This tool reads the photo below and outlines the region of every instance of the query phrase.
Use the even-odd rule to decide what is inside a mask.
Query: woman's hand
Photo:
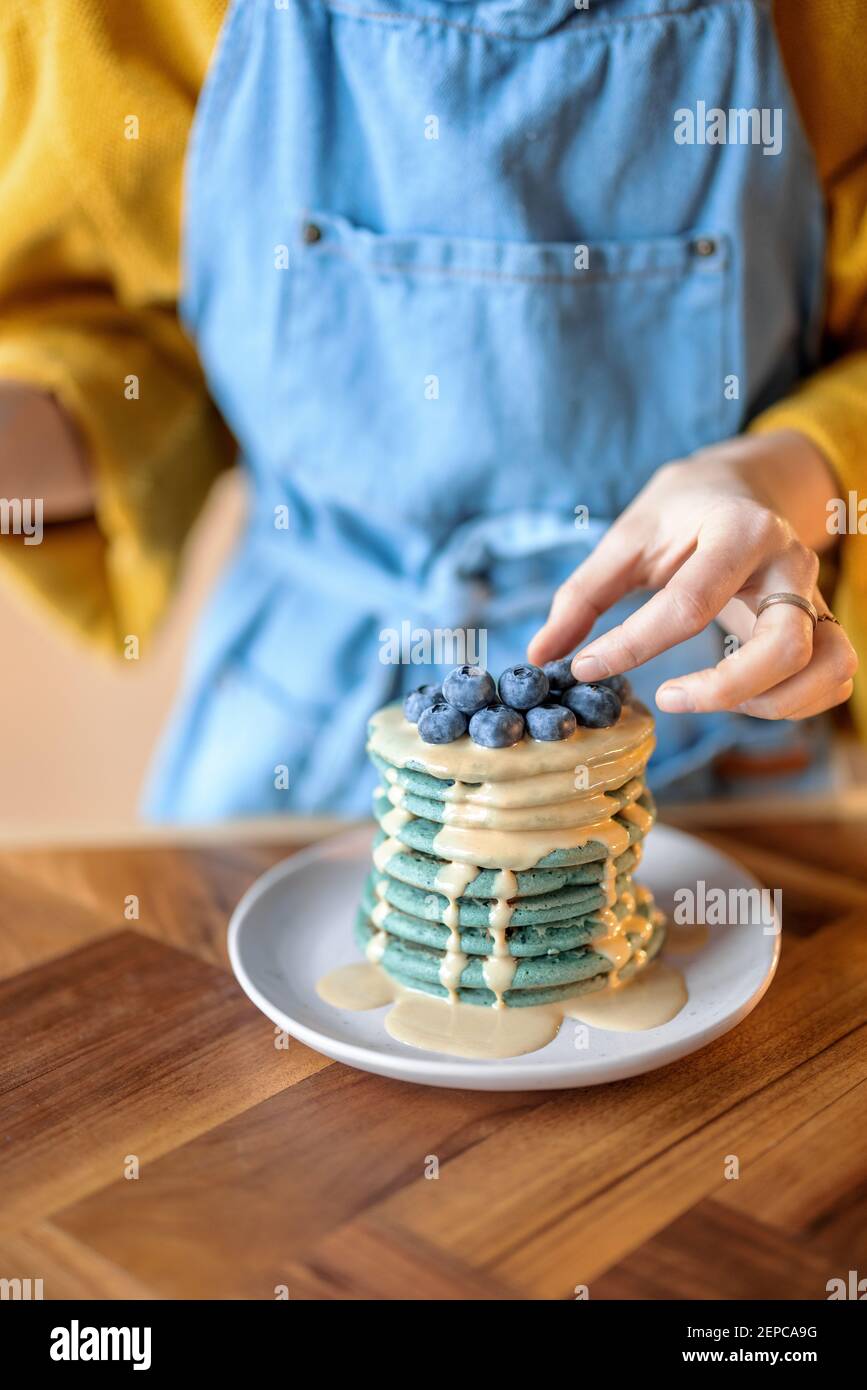
[[[804,435],[788,430],[732,440],[661,468],[616,521],[593,552],[557,591],[547,622],[530,643],[528,658],[537,664],[564,655],[585,637],[598,617],[629,592],[644,587],[658,591],[626,621],[595,640],[575,657],[572,668],[579,681],[592,681],[629,670],[703,630],[714,619],[739,641],[736,649],[716,666],[665,682],[655,694],[659,708],[669,712],[732,710],[770,719],[808,717],[847,700],[858,660],[841,626],[826,620],[814,629],[809,615],[791,603],[771,606],[756,620],[757,606],[766,595],[787,590],[810,600],[820,615],[830,610],[816,587],[819,550],[829,546],[826,504],[840,490],[820,451]]]

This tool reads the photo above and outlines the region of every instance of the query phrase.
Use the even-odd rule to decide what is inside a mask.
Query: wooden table
[[[867,1266],[867,822],[730,825],[707,838],[736,853],[783,893],[785,927],[781,969],[766,999],[742,1026],[703,1051],[652,1075],[584,1091],[504,1094],[435,1090],[356,1073],[295,1043],[275,1048],[275,1029],[244,997],[226,968],[225,927],[233,904],[256,875],[286,851],[276,844],[0,852],[0,1277],[43,1278],[45,1297],[272,1299],[280,1285],[294,1298],[569,1299],[585,1283],[592,1298],[824,1298],[828,1279]],[[730,1155],[739,1159],[739,1180],[724,1177]],[[439,1159],[439,1179],[424,1177],[432,1155]]]

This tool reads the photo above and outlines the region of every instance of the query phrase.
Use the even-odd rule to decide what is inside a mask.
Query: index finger
[[[556,591],[547,620],[528,645],[528,659],[536,665],[561,657],[574,648],[589,632],[597,618],[635,586],[635,575],[640,559],[634,547],[627,543],[620,527],[616,524],[603,537],[593,551],[573,572]]]
[[[700,536],[697,548],[666,584],[624,622],[598,638],[576,656],[572,664],[573,675],[581,682],[593,681],[629,670],[702,631],[742,587],[756,567],[756,546],[742,543],[742,538],[727,528],[721,533],[713,532],[710,539]]]

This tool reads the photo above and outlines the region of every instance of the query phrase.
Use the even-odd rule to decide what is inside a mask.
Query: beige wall
[[[135,824],[138,789],[155,739],[169,707],[181,667],[185,645],[195,615],[235,536],[242,512],[240,476],[237,472],[223,479],[213,493],[190,544],[184,578],[176,604],[150,655],[137,662],[118,661],[113,664],[93,653],[14,592],[0,586],[0,650],[3,654],[0,705],[4,733],[0,785],[0,838],[51,836],[119,830]]]

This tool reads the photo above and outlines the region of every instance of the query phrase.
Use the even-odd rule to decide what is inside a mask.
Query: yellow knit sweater
[[[182,168],[190,123],[225,8],[225,0],[132,0],[3,0],[0,16],[0,377],[44,385],[69,409],[85,439],[99,485],[96,520],[50,527],[38,548],[2,538],[0,557],[26,585],[102,644],[116,648],[125,634],[151,630],[171,595],[182,544],[217,473],[233,459],[233,443],[209,399],[196,356],[177,319]],[[841,493],[867,494],[867,32],[861,0],[778,0],[774,15],[782,50],[824,186],[828,218],[825,367],[751,425],[753,429],[797,428],[818,443],[839,477]],[[836,607],[863,659],[867,657],[867,536],[849,535],[843,542]],[[855,689],[862,727],[867,733],[867,679]],[[124,383],[137,376],[140,398],[130,400]]]

